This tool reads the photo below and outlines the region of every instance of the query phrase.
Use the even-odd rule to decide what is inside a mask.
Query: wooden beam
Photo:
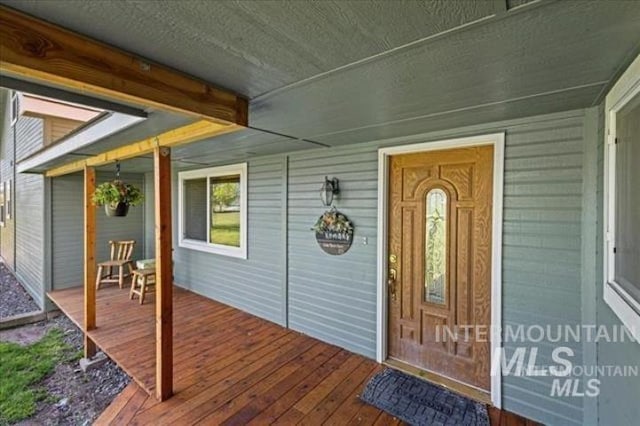
[[[151,63],[135,55],[3,6],[0,10],[0,71],[15,77],[54,85],[86,94],[104,96],[117,101],[135,103],[222,122],[247,125],[248,101],[234,93],[217,88],[212,85],[162,65]]]
[[[155,220],[156,279],[156,382],[156,398],[162,402],[172,396],[173,374],[173,284],[172,239],[171,161],[170,148],[166,147],[157,147],[154,151]]]
[[[80,160],[57,167],[50,170],[44,174],[48,177],[54,177],[76,172],[87,166],[95,167],[151,153],[158,147],[171,147],[186,144],[232,132],[242,129],[242,126],[232,125],[226,125],[203,120],[175,129],[168,131],[157,136],[144,139],[137,142],[102,153],[89,158]]]
[[[96,352],[96,347],[94,342],[88,337],[87,332],[96,328],[96,288],[95,284],[96,278],[96,209],[91,200],[91,198],[96,186],[96,178],[95,169],[88,167],[84,167],[84,223],[85,227],[84,234],[84,353],[86,358],[90,358],[94,356]]]

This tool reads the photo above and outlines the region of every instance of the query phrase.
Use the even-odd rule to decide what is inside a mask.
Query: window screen
[[[216,177],[210,179],[211,220],[210,233],[210,243],[236,247],[240,247],[240,175],[232,175],[234,176]]]
[[[207,242],[207,178],[199,178],[184,181],[184,214],[183,218],[184,222],[184,238]]]
[[[616,148],[615,189],[615,256],[614,280],[633,296],[636,300],[640,301],[640,94],[616,113],[616,135],[617,139]]]

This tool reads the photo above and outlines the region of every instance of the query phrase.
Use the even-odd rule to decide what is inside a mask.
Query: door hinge
[[[614,139],[614,144],[615,144],[617,145],[619,141],[619,139],[620,138],[616,137]]]
[[[613,247],[613,253],[616,254],[617,252],[617,248],[615,247]]]

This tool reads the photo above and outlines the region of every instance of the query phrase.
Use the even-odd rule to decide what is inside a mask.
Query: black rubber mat
[[[471,400],[441,387],[393,369],[387,368],[377,374],[369,381],[360,397],[364,401],[412,425],[436,425],[489,426],[489,420],[486,406],[481,403]]]

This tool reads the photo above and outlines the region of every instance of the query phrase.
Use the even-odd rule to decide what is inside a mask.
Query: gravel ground
[[[20,284],[4,263],[0,262],[0,319],[20,314],[39,311],[38,306]]]
[[[37,385],[46,389],[49,397],[38,403],[36,414],[30,418],[19,423],[20,426],[51,425],[90,425],[131,380],[128,376],[109,359],[108,362],[97,369],[83,374],[77,361],[60,363],[56,367],[53,373]],[[65,316],[61,315],[53,319],[43,322],[14,329],[0,334],[0,340],[10,340],[22,344],[28,344],[42,336],[51,328],[58,328],[64,331],[64,340],[77,351],[83,348],[83,339],[81,331]]]

